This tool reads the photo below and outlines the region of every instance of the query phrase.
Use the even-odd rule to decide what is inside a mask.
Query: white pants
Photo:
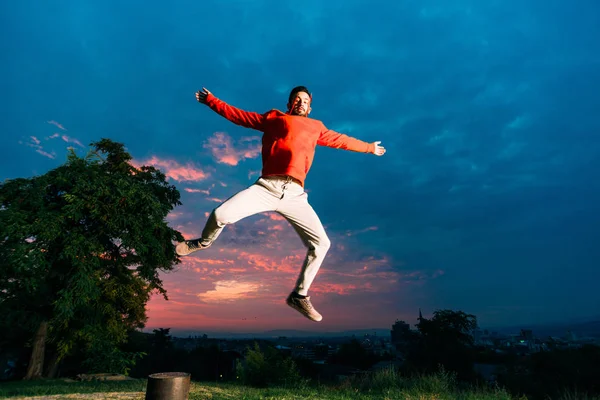
[[[244,218],[261,212],[274,211],[279,213],[293,226],[307,248],[307,252],[295,289],[300,295],[306,295],[330,247],[330,241],[319,218],[313,208],[308,202],[307,195],[302,186],[289,179],[282,177],[267,177],[258,179],[253,185],[239,192],[213,210],[203,230],[201,240],[204,245],[209,245],[214,242],[227,224],[232,224]]]

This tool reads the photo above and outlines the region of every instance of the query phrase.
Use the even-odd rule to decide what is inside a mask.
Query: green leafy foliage
[[[362,346],[358,340],[352,339],[350,342],[342,344],[337,352],[329,358],[329,362],[333,364],[339,364],[353,367],[364,370],[368,369],[378,361],[379,361],[379,357],[368,351]]]
[[[166,216],[179,202],[180,195],[175,187],[166,182],[165,175],[153,167],[143,166],[138,169],[130,164],[131,157],[120,143],[104,139],[91,144],[92,150],[83,158],[70,150],[66,163],[40,176],[4,181],[0,187],[0,314],[4,316],[2,324],[20,329],[25,334],[32,334],[41,321],[49,321],[49,340],[61,358],[81,346],[90,349],[95,345],[119,344],[126,339],[128,330],[144,327],[146,319],[145,306],[153,290],[167,297],[158,271],[170,271],[179,261],[172,241],[183,241],[182,235],[167,225]]]
[[[437,310],[431,319],[421,318],[417,326],[419,333],[413,340],[407,359],[407,367],[423,373],[434,373],[442,366],[448,371],[456,374],[459,380],[472,380],[474,376],[474,353],[472,331],[477,328],[477,320],[475,316],[461,311],[445,310]]]
[[[277,350],[269,346],[263,351],[256,342],[253,349],[248,348],[244,363],[238,361],[237,366],[237,373],[241,382],[248,385],[256,387],[264,387],[276,385],[292,386],[296,386],[300,385],[302,381],[297,368],[293,360],[289,357],[285,357]]]

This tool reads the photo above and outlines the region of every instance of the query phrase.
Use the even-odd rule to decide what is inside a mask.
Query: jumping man
[[[330,246],[330,241],[319,218],[307,200],[307,194],[304,190],[304,181],[311,166],[317,145],[383,156],[386,151],[379,141],[368,143],[328,129],[318,120],[307,118],[311,111],[312,95],[306,87],[298,86],[292,90],[289,96],[286,113],[274,109],[263,114],[241,110],[225,103],[204,88],[196,93],[197,101],[208,106],[217,113],[235,124],[262,132],[262,174],[254,184],[234,195],[212,211],[200,238],[179,243],[176,248],[177,254],[183,256],[208,247],[214,242],[227,224],[231,224],[255,214],[270,211],[278,212],[295,228],[308,250],[294,289],[287,298],[286,303],[312,321],[321,321],[322,317],[311,304],[308,291]]]

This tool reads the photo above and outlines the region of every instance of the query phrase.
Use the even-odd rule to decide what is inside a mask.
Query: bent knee
[[[212,214],[214,218],[219,225],[225,225],[229,223],[230,217],[228,212],[227,211],[227,207],[223,207],[223,205],[222,205],[212,210]]]
[[[314,246],[315,250],[324,253],[328,251],[331,246],[331,242],[329,238],[327,236],[323,236],[318,238],[319,239],[315,241],[311,244]]]

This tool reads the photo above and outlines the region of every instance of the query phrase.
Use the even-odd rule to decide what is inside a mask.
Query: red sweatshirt
[[[207,98],[207,105],[214,111],[235,124],[263,132],[262,143],[262,159],[263,165],[262,176],[275,175],[288,175],[297,179],[303,185],[314,158],[316,145],[325,146],[366,153],[373,153],[374,145],[328,129],[321,121],[306,117],[290,115],[274,109],[263,114],[240,110],[209,94]]]

